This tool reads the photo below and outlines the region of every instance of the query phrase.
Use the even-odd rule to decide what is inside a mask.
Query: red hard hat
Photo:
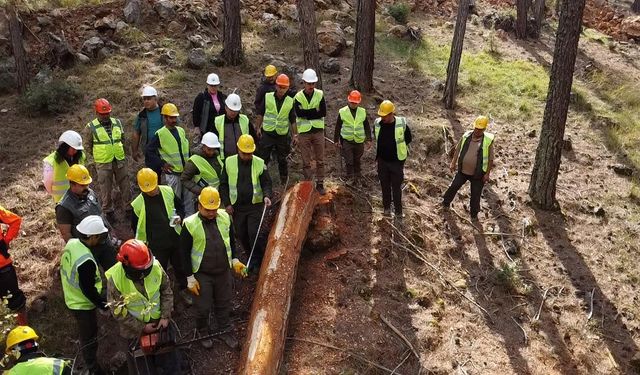
[[[100,98],[95,101],[94,105],[95,107],[95,111],[99,114],[108,114],[112,111],[112,107],[109,102],[105,99],[104,98]]]
[[[289,77],[285,74],[279,74],[276,80],[276,85],[285,87],[284,86],[288,87],[290,86],[290,82]]]
[[[116,259],[123,264],[138,270],[144,270],[150,267],[153,262],[153,258],[147,246],[142,241],[135,239],[130,239],[121,245],[119,252]]]
[[[348,96],[348,101],[352,103],[359,104],[361,101],[361,94],[358,90],[354,90],[350,92]]]

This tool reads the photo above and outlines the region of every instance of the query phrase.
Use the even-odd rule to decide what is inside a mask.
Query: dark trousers
[[[258,234],[258,229],[262,215],[264,203],[242,206],[234,206],[233,220],[236,237],[240,242],[247,256],[248,257]],[[264,254],[264,249],[263,244],[255,242],[256,244],[251,262],[251,264],[246,265],[250,268],[259,268]]]
[[[286,178],[288,175],[288,168],[287,157],[291,151],[288,135],[274,135],[263,132],[262,139],[261,137],[256,155],[263,159],[264,159],[266,166],[269,162],[273,151],[275,149],[277,157],[278,167],[280,177]]]
[[[470,211],[471,218],[476,218],[480,210],[480,201],[484,183],[482,177],[478,178],[474,178],[474,176],[468,175],[458,172],[455,176],[449,187],[443,197],[443,205],[448,206],[450,205],[458,191],[468,180],[471,184]]]
[[[24,293],[19,289],[17,277],[15,269],[11,263],[0,269],[0,295],[4,301],[5,297],[8,302],[7,306],[10,310],[15,311],[21,309],[25,306],[26,300]]]
[[[139,339],[132,340],[121,337],[121,344],[122,350],[126,353],[128,370],[128,375],[171,375],[184,373],[181,369],[180,361],[181,357],[176,350],[164,353],[147,355],[134,357],[132,350],[139,348]],[[176,331],[174,325],[169,323],[169,334],[175,337]]]
[[[79,338],[82,356],[87,368],[91,374],[101,374],[103,373],[98,363],[97,356],[98,344],[97,339],[98,329],[96,313],[96,309],[90,310],[70,310],[76,321],[79,333]]]
[[[379,159],[377,161],[377,172],[381,185],[383,205],[385,211],[390,209],[393,200],[394,210],[397,215],[402,215],[402,185],[404,178],[404,161],[386,161]]]
[[[151,243],[149,247],[155,257],[160,263],[164,270],[167,271],[170,262],[173,269],[175,277],[175,282],[180,291],[187,288],[186,276],[184,272],[181,258],[179,252],[179,243],[169,244],[171,246],[166,246],[166,244],[155,244]]]
[[[212,307],[216,318],[216,330],[220,331],[229,328],[230,324],[230,314],[232,307],[232,278],[230,268],[225,271],[216,274],[196,273],[195,276],[200,285],[200,294],[194,298],[194,303],[196,310],[196,326],[199,331],[203,331],[210,328],[208,320]]]
[[[361,159],[363,155],[364,151],[364,143],[360,143],[350,142],[342,140],[342,145],[341,147],[342,155],[345,161],[346,173],[347,178],[357,177],[361,177]]]

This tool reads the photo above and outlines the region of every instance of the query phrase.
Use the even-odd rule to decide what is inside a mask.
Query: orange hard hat
[[[358,90],[354,90],[350,92],[348,96],[348,102],[358,104],[361,102],[361,94]]]
[[[279,74],[276,80],[276,85],[285,87],[284,86],[288,87],[290,86],[290,82],[289,77],[285,74]]]
[[[121,245],[120,249],[117,255],[117,260],[123,264],[138,270],[144,270],[150,267],[153,262],[153,258],[147,246],[142,241],[135,239],[129,239]]]
[[[100,98],[95,101],[94,105],[95,107],[95,111],[99,114],[108,114],[112,111],[112,107],[110,103],[105,99],[104,98]]]

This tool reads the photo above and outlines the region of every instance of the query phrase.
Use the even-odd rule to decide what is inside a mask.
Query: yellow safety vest
[[[102,164],[111,163],[114,158],[118,160],[125,160],[125,153],[122,141],[122,137],[123,131],[121,123],[118,119],[112,117],[110,118],[112,127],[111,134],[111,138],[97,118],[90,122],[86,125],[91,131],[93,135],[93,156],[96,163]]]
[[[203,157],[199,155],[192,155],[189,160],[198,168],[199,174],[195,175],[192,180],[194,182],[197,184],[202,180],[209,186],[213,187],[217,189],[220,183],[218,174],[210,163]],[[222,168],[223,164],[218,154],[216,160]]]
[[[366,119],[366,110],[360,106],[356,110],[356,115],[354,119],[351,110],[347,105],[339,110],[339,114],[342,121],[342,125],[340,134],[343,139],[357,143],[363,143],[365,140],[365,136],[364,123]]]
[[[279,112],[277,109],[277,105],[274,91],[269,93],[265,94],[265,110],[262,127],[266,131],[271,132],[275,131],[279,135],[286,135],[289,130],[289,115],[293,107],[294,99],[285,94],[285,97]]]
[[[17,364],[6,373],[10,375],[61,375],[68,364],[65,360],[55,358],[42,357],[38,358],[34,358]]]
[[[295,96],[295,100],[301,104],[302,109],[308,110],[309,109],[319,109],[320,103],[323,97],[323,91],[318,89],[314,89],[314,92],[310,102],[308,102],[303,90],[300,90]],[[324,118],[311,120],[298,116],[297,125],[298,133],[304,133],[308,132],[313,128],[323,129],[325,125]]]
[[[214,118],[214,123],[215,127],[218,133],[218,137],[220,141],[220,154],[222,159],[226,158],[225,157],[224,150],[224,138],[225,128],[224,124],[225,120],[225,115],[220,115]],[[243,114],[239,114],[239,123],[242,136],[243,134],[249,134],[249,120],[247,116]]]
[[[140,193],[131,203],[131,205],[134,213],[138,219],[135,238],[146,243],[147,242],[146,223],[146,211],[143,193]],[[167,214],[167,221],[171,220],[171,218],[175,209],[174,202],[174,198],[175,196],[173,190],[170,186],[160,185],[157,187],[159,187]],[[180,225],[176,225],[174,228],[177,234],[180,234],[181,230]]]
[[[69,182],[66,176],[66,173],[69,167],[70,167],[67,162],[63,157],[60,162],[56,162],[56,151],[54,151],[42,160],[49,164],[53,167],[54,174],[51,193],[54,200],[54,203],[58,203],[62,198],[65,193],[70,187]],[[86,160],[84,152],[78,163],[84,165]]]
[[[180,153],[180,149],[176,140],[176,139],[168,128],[164,126],[155,133],[159,137],[160,143],[160,147],[159,151],[161,158],[173,168],[172,172],[180,173],[184,170],[183,159],[185,163],[189,157],[189,142],[186,137],[184,129],[181,127],[176,127],[180,138],[182,155]]]
[[[124,306],[116,306],[113,311],[114,315],[126,316],[128,313],[138,320],[144,323],[160,319],[161,315],[161,295],[160,291],[163,274],[162,268],[158,260],[154,259],[151,272],[143,281],[146,296],[139,292],[133,281],[126,276],[122,263],[118,262],[105,273],[106,278],[113,282],[119,293],[123,296],[124,302]]]
[[[263,201],[263,193],[260,181],[260,177],[264,171],[265,164],[263,159],[253,155],[252,159],[251,174],[253,189],[252,203],[256,204]],[[225,166],[228,178],[229,192],[229,196],[232,206],[237,200],[238,160],[238,155],[234,155],[226,159]]]
[[[67,242],[62,255],[60,263],[60,273],[65,303],[70,310],[93,310],[96,306],[85,295],[80,287],[79,281],[78,268],[87,261],[94,263],[96,271],[95,274],[95,286],[98,293],[102,293],[102,280],[98,266],[92,253],[78,238],[72,238]]]
[[[395,116],[395,136],[397,152],[397,158],[401,161],[406,160],[408,152],[407,146],[405,141],[406,117],[399,117]],[[381,118],[376,118],[374,122],[374,133],[377,141],[380,129]]]
[[[206,237],[202,220],[199,216],[197,212],[184,220],[185,229],[191,234],[193,241],[191,252],[192,273],[197,273],[200,267],[206,246]],[[232,267],[232,258],[230,234],[230,229],[231,221],[230,217],[226,211],[222,209],[217,209],[216,224],[224,243],[230,267]]]
[[[482,170],[485,174],[488,169],[489,160],[490,152],[490,147],[495,137],[493,133],[484,132],[484,135],[482,145]],[[466,131],[463,135],[460,141],[460,150],[458,156],[458,164],[459,170],[461,170],[462,160],[464,156],[462,153],[464,146],[467,141],[472,135],[473,131]]]

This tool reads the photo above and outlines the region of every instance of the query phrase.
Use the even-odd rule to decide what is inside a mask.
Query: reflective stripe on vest
[[[366,119],[366,110],[361,107],[357,107],[355,120],[350,109],[347,105],[339,110],[339,114],[342,121],[342,125],[340,134],[343,139],[358,143],[363,143],[365,139],[364,123]]]
[[[484,135],[482,145],[482,170],[485,174],[488,169],[489,160],[490,152],[490,147],[495,137],[493,133],[484,132]],[[459,166],[462,161],[462,152],[465,142],[472,136],[473,130],[465,132],[460,141],[460,150],[458,156],[458,160]],[[477,171],[477,167],[475,170]]]
[[[194,182],[197,184],[202,180],[208,184],[206,185],[213,187],[217,189],[220,183],[218,174],[210,163],[203,157],[199,155],[192,155],[189,160],[198,168],[199,174],[195,175],[192,180]],[[220,159],[216,157],[216,162],[219,162]]]
[[[183,159],[186,163],[189,157],[189,143],[185,135],[185,130],[181,127],[176,127],[181,143],[182,158],[176,139],[169,129],[165,125],[155,133],[159,137],[160,143],[159,151],[161,158],[173,168],[172,172],[180,173],[184,170]]]
[[[395,116],[395,135],[397,154],[397,158],[401,161],[406,160],[408,153],[404,135],[406,127],[406,118]],[[374,122],[374,132],[376,139],[376,147],[377,145],[377,141],[380,129],[381,118],[377,118]]]
[[[42,160],[53,167],[54,173],[52,185],[52,191],[51,193],[54,200],[54,203],[58,203],[69,188],[70,187],[69,182],[66,176],[66,173],[69,167],[67,162],[63,157],[60,162],[56,162],[56,150]],[[84,164],[86,159],[83,152],[83,154],[79,161],[79,164]]]
[[[27,361],[18,363],[6,373],[12,375],[61,375],[67,365],[66,361],[61,359],[53,358],[41,357],[28,360]]]
[[[163,274],[162,268],[158,260],[154,259],[150,274],[144,278],[144,287],[147,297],[140,293],[132,281],[126,275],[122,263],[118,262],[105,273],[106,277],[112,281],[116,288],[123,298],[124,308],[118,306],[113,310],[115,315],[119,315],[124,316],[128,313],[141,322],[146,323],[152,320],[160,319],[161,315],[161,300],[160,291]]]
[[[263,193],[260,182],[260,177],[264,171],[264,160],[254,155],[252,158],[251,173],[253,192],[252,203],[256,204],[263,201]],[[238,155],[234,155],[226,159],[225,166],[228,178],[229,194],[230,201],[233,206],[237,200],[238,160]]]
[[[277,109],[277,105],[275,97],[275,93],[271,92],[266,94],[265,95],[265,112],[263,118],[263,122],[262,126],[265,131],[271,132],[275,131],[279,135],[286,135],[289,130],[289,115],[293,107],[294,100],[289,96],[285,96],[285,97],[279,112]]]
[[[214,124],[216,129],[218,133],[219,142],[221,146],[220,149],[220,155],[224,160],[224,145],[225,135],[224,137],[225,129],[224,125],[225,121],[225,115],[221,115],[216,117],[215,116]],[[240,126],[241,134],[249,134],[249,120],[247,116],[243,114],[239,114],[239,119],[238,121]]]
[[[96,163],[104,164],[112,162],[114,158],[118,160],[124,160],[125,156],[125,153],[122,141],[122,137],[123,131],[121,123],[118,119],[111,117],[111,138],[97,118],[87,124],[93,135],[93,156]]]
[[[60,265],[60,273],[65,303],[70,310],[91,310],[95,308],[95,304],[88,299],[82,291],[79,282],[78,268],[84,263],[88,261],[93,263],[95,267],[95,287],[99,294],[102,292],[102,282],[101,275],[94,257],[89,249],[79,239],[73,238],[67,242],[61,258]]]
[[[143,193],[140,193],[131,203],[134,213],[138,219],[135,238],[146,243],[147,243],[146,222],[146,211]],[[174,198],[175,196],[173,190],[170,186],[158,185],[167,214],[167,221],[170,221],[174,211]],[[176,225],[174,228],[177,234],[180,234],[181,225]]]
[[[323,91],[318,89],[314,89],[314,92],[310,102],[308,102],[303,90],[300,90],[295,96],[295,100],[301,104],[301,108],[306,110],[309,109],[319,109],[321,101],[323,97]],[[297,127],[298,133],[305,133],[311,130],[312,126],[314,128],[323,129],[325,125],[324,118],[311,120],[298,116],[297,123]]]
[[[200,267],[206,246],[206,237],[202,221],[197,212],[184,220],[184,225],[186,229],[191,234],[193,241],[191,252],[192,273],[197,273]],[[224,209],[217,209],[216,224],[219,231],[225,247],[230,267],[232,267],[232,257],[230,235],[230,229],[231,221],[230,217]]]

